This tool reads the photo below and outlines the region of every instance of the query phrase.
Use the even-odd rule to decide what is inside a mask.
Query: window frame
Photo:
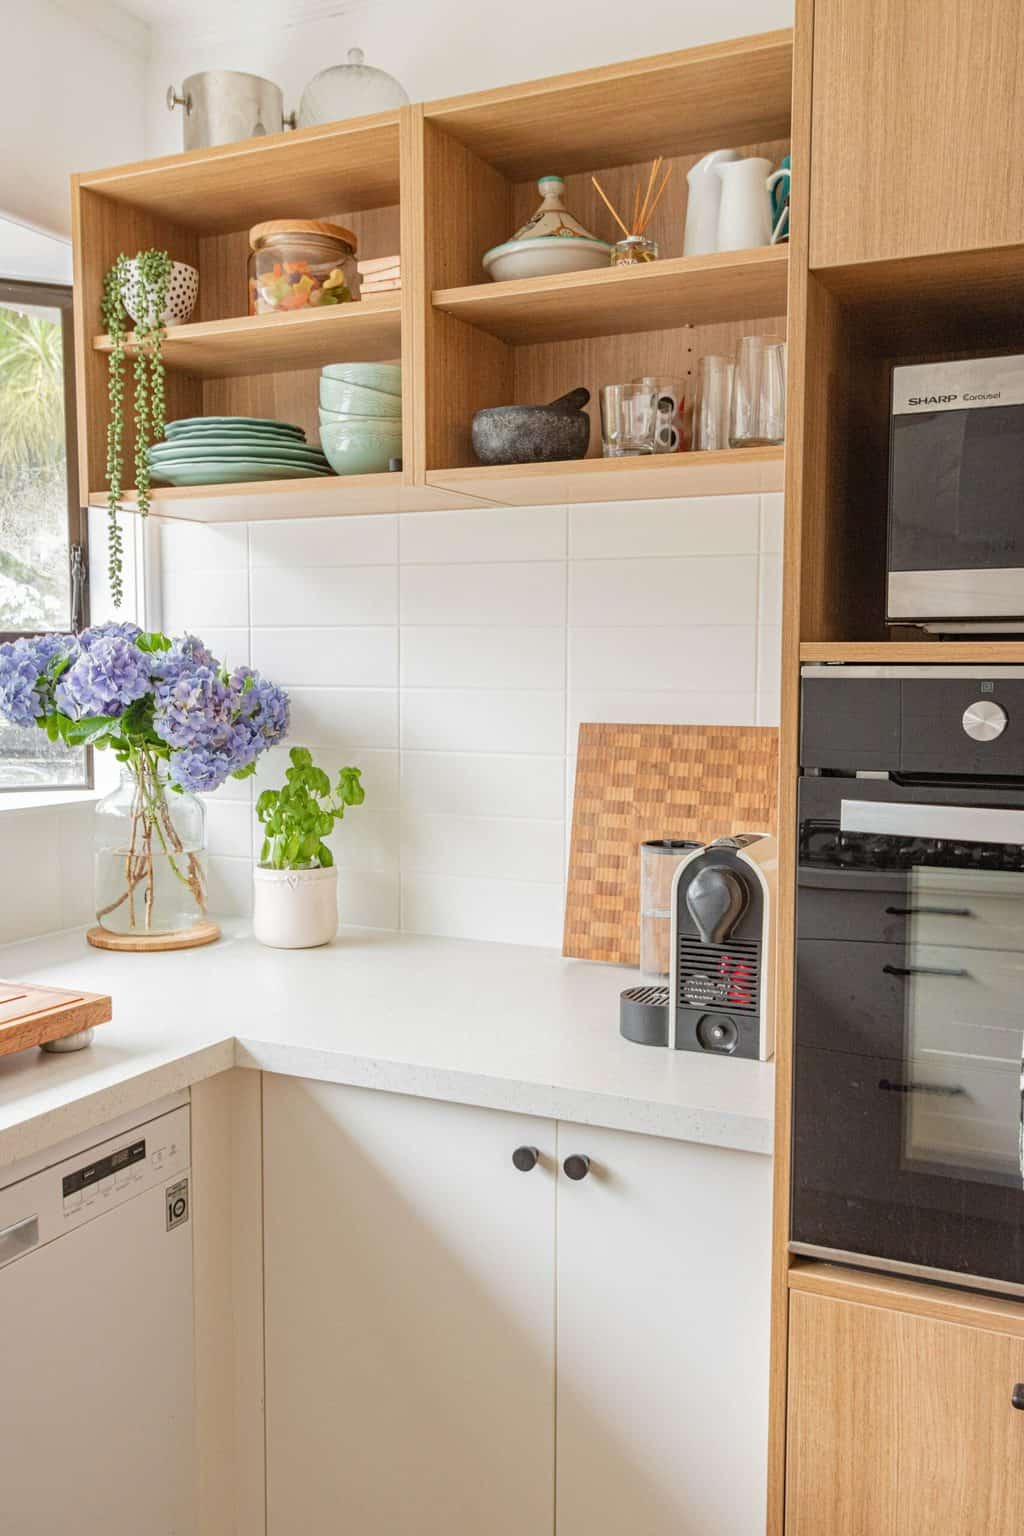
[[[59,309],[61,316],[65,408],[64,412],[67,504],[68,561],[70,566],[73,550],[79,549],[81,578],[77,590],[73,574],[70,570],[70,629],[77,634],[89,624],[88,557],[88,508],[82,505],[79,488],[78,431],[73,312],[74,294],[70,285],[0,277],[0,303],[24,304]],[[87,795],[95,790],[94,755],[91,748],[85,748],[85,782],[71,785],[19,786],[0,786],[0,805],[5,794],[68,793],[75,790]],[[7,631],[0,629],[0,643],[59,631],[31,629]]]

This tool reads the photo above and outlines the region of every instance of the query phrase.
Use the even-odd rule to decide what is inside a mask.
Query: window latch
[[[70,614],[72,631],[77,633],[84,627],[85,607],[85,591],[86,571],[83,547],[74,543],[69,549],[70,563]]]

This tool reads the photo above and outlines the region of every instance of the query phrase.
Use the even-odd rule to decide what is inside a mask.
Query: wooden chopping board
[[[13,982],[0,982],[0,1056],[2,1056],[74,1034],[109,1020],[112,1016],[112,1002],[109,996]]]
[[[652,838],[687,839],[702,842],[736,831],[776,831],[777,811],[778,731],[775,727],[584,724],[580,725],[563,947],[565,956],[637,965],[639,960],[639,844]]]

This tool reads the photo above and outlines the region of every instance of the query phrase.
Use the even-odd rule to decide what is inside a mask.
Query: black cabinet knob
[[[580,1154],[575,1154],[567,1156],[563,1163],[563,1170],[567,1177],[575,1181],[579,1181],[586,1177],[590,1169],[590,1157]]]
[[[512,1155],[513,1164],[516,1169],[523,1172],[531,1171],[539,1161],[539,1153],[537,1148],[525,1145],[516,1148]]]
[[[1024,1382],[1019,1382],[1014,1385],[1011,1395],[1011,1403],[1013,1408],[1024,1411]]]

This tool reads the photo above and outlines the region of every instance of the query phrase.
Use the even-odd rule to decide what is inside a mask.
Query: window
[[[87,621],[84,577],[86,513],[79,507],[74,403],[71,289],[65,286],[0,280],[0,639],[81,628]],[[50,744],[43,732],[35,728],[21,729],[0,722],[0,791],[90,786],[91,754]]]

